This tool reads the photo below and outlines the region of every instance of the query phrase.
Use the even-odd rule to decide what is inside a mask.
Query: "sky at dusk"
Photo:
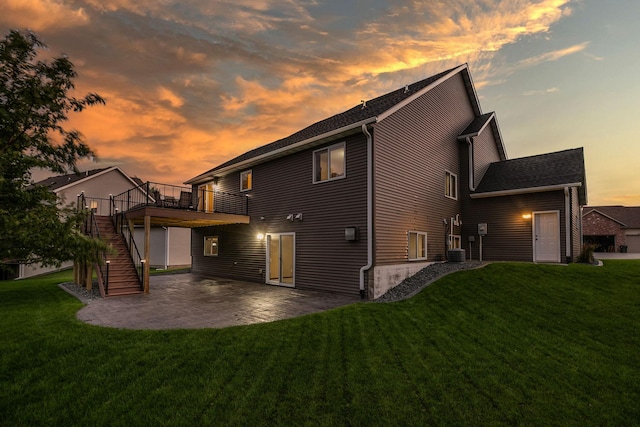
[[[81,162],[81,170],[116,165],[130,175],[157,182],[178,184],[246,151],[284,137],[308,125],[360,103],[462,63],[468,63],[485,113],[495,110],[509,159],[578,147],[585,148],[589,205],[640,205],[640,138],[635,131],[640,111],[640,1],[636,0],[435,0],[419,1],[397,0],[179,0],[0,0],[0,28],[3,37],[10,29],[32,29],[49,48],[48,55],[68,55],[80,75],[76,80],[77,96],[94,91],[106,98],[107,105],[93,107],[72,118],[68,126],[80,130],[99,157],[96,163]]]

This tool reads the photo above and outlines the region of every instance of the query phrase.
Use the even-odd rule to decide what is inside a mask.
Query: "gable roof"
[[[506,160],[507,157],[502,140],[501,133],[499,129],[495,112],[490,112],[478,116],[462,131],[458,137],[458,140],[461,141],[478,136],[488,125],[493,133],[494,138],[498,145],[499,154],[502,160]]]
[[[87,178],[108,170],[113,167],[104,168],[96,169],[84,172],[74,173],[50,177],[44,179],[35,183],[34,185],[43,186],[47,187],[51,191],[56,191],[60,189],[69,185],[74,184]]]
[[[598,213],[615,221],[627,228],[640,228],[640,206],[633,207],[619,206],[591,206],[583,208],[583,217],[591,213]]]
[[[502,161],[490,164],[484,176],[471,197],[475,198],[544,191],[550,191],[568,186],[579,187],[579,192],[581,204],[586,204],[586,176],[584,164],[584,156],[582,147],[562,151]]]
[[[34,183],[34,185],[44,186],[48,188],[49,190],[57,193],[69,187],[91,179],[97,176],[105,174],[113,170],[117,171],[132,182],[133,187],[137,186],[136,182],[119,168],[115,166],[105,168],[95,169],[83,172],[62,175],[50,177]]]
[[[489,123],[491,119],[495,116],[495,112],[489,112],[476,117],[467,127],[463,130],[458,138],[463,139],[469,137],[477,136]]]
[[[302,146],[306,148],[315,143],[320,143],[327,138],[359,132],[363,124],[370,124],[381,120],[414,100],[442,82],[457,74],[462,72],[469,97],[476,115],[481,115],[480,105],[469,73],[467,64],[463,64],[432,76],[420,81],[357,105],[343,112],[317,122],[287,137],[251,150],[213,168],[185,182],[185,184],[197,184],[242,168],[246,168],[261,161],[298,150]]]

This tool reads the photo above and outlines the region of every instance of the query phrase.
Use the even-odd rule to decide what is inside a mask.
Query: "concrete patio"
[[[77,317],[84,322],[95,325],[128,329],[169,329],[222,328],[232,326],[269,322],[318,312],[360,301],[359,297],[295,289],[222,279],[203,279],[190,274],[151,276],[150,295],[135,295],[101,299],[93,301],[79,311]]]

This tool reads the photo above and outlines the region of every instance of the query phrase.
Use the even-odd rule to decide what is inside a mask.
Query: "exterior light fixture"
[[[263,240],[265,236],[264,235],[263,233],[258,233],[256,237],[257,237],[258,240]]]
[[[533,216],[529,213],[525,213],[527,214],[523,214],[522,217],[524,219],[531,219],[532,217]]]

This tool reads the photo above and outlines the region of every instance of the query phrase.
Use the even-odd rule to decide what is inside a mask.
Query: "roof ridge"
[[[340,129],[345,129],[355,125],[372,119],[391,109],[457,69],[464,70],[466,64],[459,65],[412,83],[357,104],[347,109],[313,123],[285,137],[259,146],[247,151],[200,174],[185,182],[193,183],[207,176],[215,171],[235,165],[274,152],[284,150],[288,147],[301,142],[325,135]]]

